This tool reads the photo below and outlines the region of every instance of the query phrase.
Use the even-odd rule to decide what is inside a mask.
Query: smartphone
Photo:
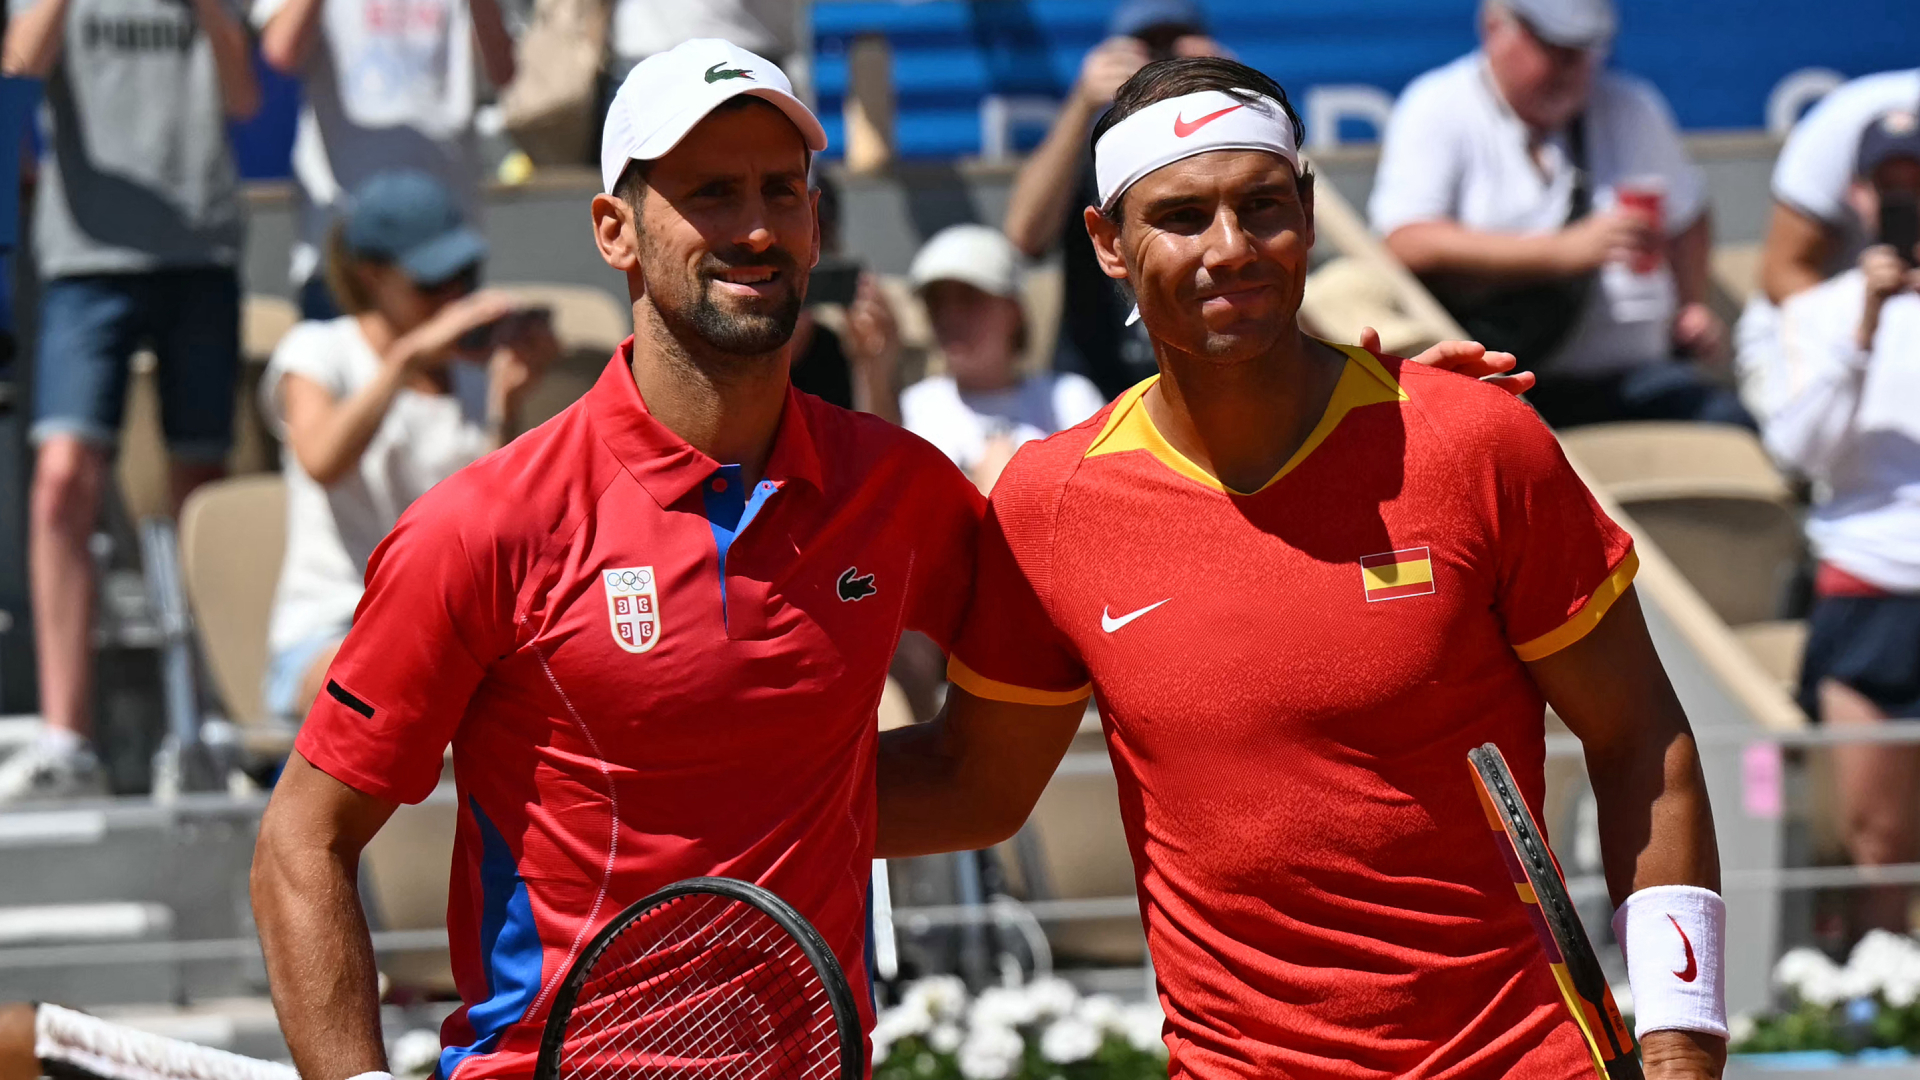
[[[489,352],[499,345],[524,333],[537,322],[551,322],[552,309],[544,304],[517,309],[500,318],[467,331],[457,341],[456,346],[459,351],[467,353]]]
[[[824,259],[810,272],[806,298],[808,304],[835,304],[844,306],[852,303],[863,267],[858,261],[841,259]]]
[[[1910,268],[1916,265],[1916,245],[1920,243],[1920,204],[1911,193],[1900,192],[1880,192],[1878,242],[1893,246]]]

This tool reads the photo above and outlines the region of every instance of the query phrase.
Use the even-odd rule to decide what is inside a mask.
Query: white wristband
[[[396,1080],[392,1073],[384,1071],[367,1071],[349,1078],[347,1080]]]
[[[1637,1038],[1658,1030],[1687,1030],[1725,1037],[1728,1033],[1724,980],[1725,903],[1719,895],[1700,886],[1655,886],[1632,893],[1613,917],[1613,927],[1626,956]]]

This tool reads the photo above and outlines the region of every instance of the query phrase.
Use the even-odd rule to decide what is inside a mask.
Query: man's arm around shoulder
[[[380,1027],[377,975],[368,926],[357,889],[360,852],[397,808],[394,803],[358,791],[315,767],[296,751],[287,763],[262,820],[250,878],[252,904],[261,939],[273,1002],[296,1067],[305,1080],[338,1080],[388,1069]]]

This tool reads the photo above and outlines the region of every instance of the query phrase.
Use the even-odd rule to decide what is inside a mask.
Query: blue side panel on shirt
[[[731,543],[748,526],[767,500],[779,487],[779,483],[764,480],[756,486],[749,499],[743,486],[740,465],[722,465],[702,484],[703,508],[710,525],[717,549],[723,617],[726,603],[726,562]]]
[[[472,798],[468,802],[482,839],[481,879],[482,893],[481,948],[485,960],[489,997],[468,1009],[467,1018],[476,1038],[472,1045],[444,1048],[435,1072],[438,1080],[446,1080],[467,1057],[492,1052],[502,1031],[525,1016],[541,986],[543,951],[533,916],[527,886],[519,874],[516,862],[503,837]]]

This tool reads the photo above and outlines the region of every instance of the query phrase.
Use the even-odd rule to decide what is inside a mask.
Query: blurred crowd
[[[31,225],[40,310],[31,414],[30,566],[43,731],[0,767],[0,804],[101,792],[104,782],[89,738],[95,532],[136,347],[153,350],[176,504],[219,473],[232,440],[239,351],[241,195],[226,125],[260,107],[252,56],[302,81],[304,100],[293,151],[299,225],[288,268],[303,320],[274,351],[256,405],[283,446],[289,539],[269,633],[266,709],[297,723],[351,620],[367,556],[413,498],[520,430],[526,397],[560,353],[549,314],[480,287],[488,252],[478,227],[483,164],[474,103],[491,94],[523,154],[540,165],[588,163],[605,103],[633,63],[692,37],[719,37],[799,67],[796,0],[541,0],[509,9],[492,0],[133,0],[13,0],[4,45],[5,73],[45,79],[46,104]],[[1920,69],[1869,75],[1835,89],[1797,124],[1776,162],[1760,286],[1733,328],[1709,304],[1713,225],[1705,180],[1656,88],[1606,64],[1619,17],[1610,0],[1486,0],[1475,15],[1480,47],[1408,85],[1386,125],[1368,212],[1376,234],[1473,338],[1518,355],[1539,380],[1528,400],[1556,428],[1639,419],[1738,425],[1756,431],[1780,467],[1809,483],[1808,535],[1816,560],[1801,700],[1812,717],[1836,725],[1920,718],[1920,113]],[[1093,199],[1089,133],[1123,81],[1158,58],[1232,54],[1193,0],[1123,0],[1081,68],[1044,139],[1018,169],[1002,223],[957,225],[926,239],[907,276],[935,345],[927,376],[903,386],[902,301],[840,249],[840,195],[820,176],[823,257],[793,348],[793,380],[805,391],[899,422],[939,447],[986,490],[1019,445],[1081,422],[1156,368],[1151,345],[1096,260],[1081,219]],[[1858,862],[1920,859],[1920,750],[1862,744],[1835,754],[1846,841]],[[1064,294],[1058,331],[1033,324],[1027,273],[1057,258]],[[921,662],[900,680],[924,713],[939,665]],[[1034,340],[1056,341],[1050,363],[1031,363]],[[1872,918],[1905,926],[1904,910]]]

